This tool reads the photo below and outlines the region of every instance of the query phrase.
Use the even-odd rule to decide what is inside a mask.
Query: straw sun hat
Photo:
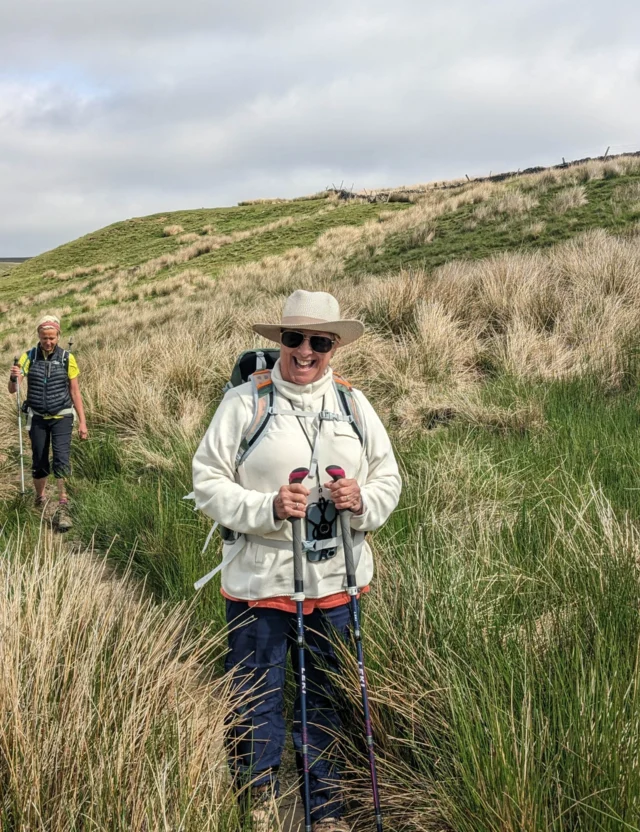
[[[282,329],[302,329],[312,331],[328,332],[336,335],[339,339],[340,345],[348,344],[358,339],[364,332],[364,325],[358,320],[341,320],[339,302],[331,294],[323,292],[310,292],[303,290],[296,290],[286,299],[280,323],[276,324],[258,323],[253,325],[253,330],[268,339],[279,343]]]

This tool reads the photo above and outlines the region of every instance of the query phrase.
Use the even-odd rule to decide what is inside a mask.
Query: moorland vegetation
[[[365,634],[384,810],[389,829],[512,832],[639,829],[640,817],[640,507],[640,391],[640,159],[624,157],[495,181],[412,188],[407,200],[383,204],[322,193],[303,200],[252,203],[234,208],[172,213],[121,222],[15,267],[1,279],[0,350],[6,361],[33,341],[33,322],[44,310],[61,314],[80,364],[92,439],[74,448],[74,542],[55,541],[17,492],[16,404],[7,396],[1,408],[0,495],[4,501],[1,618],[6,633],[0,657],[0,822],[4,829],[231,829],[235,812],[225,776],[221,738],[229,699],[219,668],[222,601],[214,582],[194,598],[193,581],[211,568],[217,549],[199,554],[209,525],[181,499],[190,489],[190,460],[240,350],[260,343],[249,324],[278,317],[284,297],[297,288],[332,291],[346,314],[366,321],[367,335],[337,355],[337,367],[370,397],[392,434],[406,485],[400,508],[374,539],[379,572],[365,607]],[[355,718],[353,733],[341,738],[356,828],[371,828],[364,750]],[[345,656],[346,675],[338,681],[346,711],[357,708],[356,670]]]

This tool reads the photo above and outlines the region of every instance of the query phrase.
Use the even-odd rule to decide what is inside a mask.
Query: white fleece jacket
[[[222,571],[222,589],[237,599],[254,600],[293,594],[293,550],[269,545],[269,541],[291,541],[291,523],[274,519],[273,502],[280,487],[288,483],[290,471],[299,467],[309,467],[313,442],[318,428],[317,420],[274,415],[264,436],[236,471],[235,461],[241,439],[253,416],[252,384],[248,383],[226,392],[193,458],[193,481],[196,506],[222,525],[239,533],[264,538],[260,543],[243,539],[242,547]],[[347,478],[356,478],[361,487],[364,506],[363,515],[351,516],[351,527],[357,531],[372,531],[384,523],[399,502],[401,481],[389,438],[383,425],[365,396],[356,389],[356,395],[366,426],[366,448],[362,446],[348,422],[323,421],[319,441],[318,479],[303,483],[310,488],[330,480],[324,469],[331,464],[344,468]],[[302,387],[282,380],[278,361],[272,372],[276,409],[315,412],[325,409],[340,413],[333,386],[331,369],[318,381]],[[304,585],[306,597],[320,598],[345,590],[346,578],[343,549],[340,544],[336,556],[325,561],[312,563],[304,559]],[[356,556],[356,577],[359,588],[367,585],[373,576],[373,558],[366,540]]]

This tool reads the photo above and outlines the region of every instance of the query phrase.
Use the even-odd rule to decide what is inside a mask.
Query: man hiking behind
[[[37,324],[39,343],[19,358],[18,365],[12,365],[8,389],[11,394],[16,394],[22,375],[26,376],[28,381],[28,391],[24,408],[28,414],[27,425],[32,448],[32,473],[35,491],[35,507],[43,507],[46,501],[45,488],[50,471],[49,451],[51,447],[53,452],[53,472],[57,482],[59,504],[55,518],[59,531],[67,531],[73,525],[68,510],[68,498],[64,481],[70,472],[70,450],[73,425],[76,413],[79,421],[79,434],[81,439],[86,439],[88,435],[78,378],[79,370],[74,356],[59,346],[60,332],[60,320],[52,315],[44,315]]]

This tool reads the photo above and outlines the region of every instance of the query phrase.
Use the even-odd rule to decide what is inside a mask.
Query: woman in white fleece
[[[278,790],[277,774],[285,740],[283,707],[286,657],[296,635],[291,524],[289,518],[305,518],[307,555],[304,566],[307,697],[312,821],[314,832],[338,832],[350,828],[343,822],[338,770],[329,749],[340,724],[327,671],[339,668],[328,633],[337,632],[348,638],[350,623],[345,566],[336,509],[351,512],[357,585],[366,593],[373,574],[373,558],[363,533],[380,528],[397,505],[402,484],[387,432],[362,392],[350,389],[349,398],[361,424],[359,432],[345,415],[345,397],[340,401],[344,383],[335,379],[330,364],[336,349],[357,339],[364,332],[361,322],[341,320],[338,302],[328,293],[297,290],[287,299],[280,324],[256,324],[253,330],[280,344],[280,356],[271,373],[274,412],[262,434],[242,460],[242,443],[254,418],[254,388],[251,382],[227,391],[193,459],[193,477],[196,506],[239,537],[225,547],[222,587],[230,629],[227,668],[234,670],[239,691],[255,691],[250,710],[245,706],[231,742],[231,766],[239,786],[252,781],[254,794],[266,798]],[[254,828],[271,829],[267,799],[252,809]],[[293,737],[300,771],[301,734],[297,701],[294,716]],[[288,485],[291,470],[302,467],[311,469],[305,483]],[[347,473],[344,479],[329,483],[325,470],[328,465],[338,465]],[[296,650],[291,651],[293,667],[297,672]]]

